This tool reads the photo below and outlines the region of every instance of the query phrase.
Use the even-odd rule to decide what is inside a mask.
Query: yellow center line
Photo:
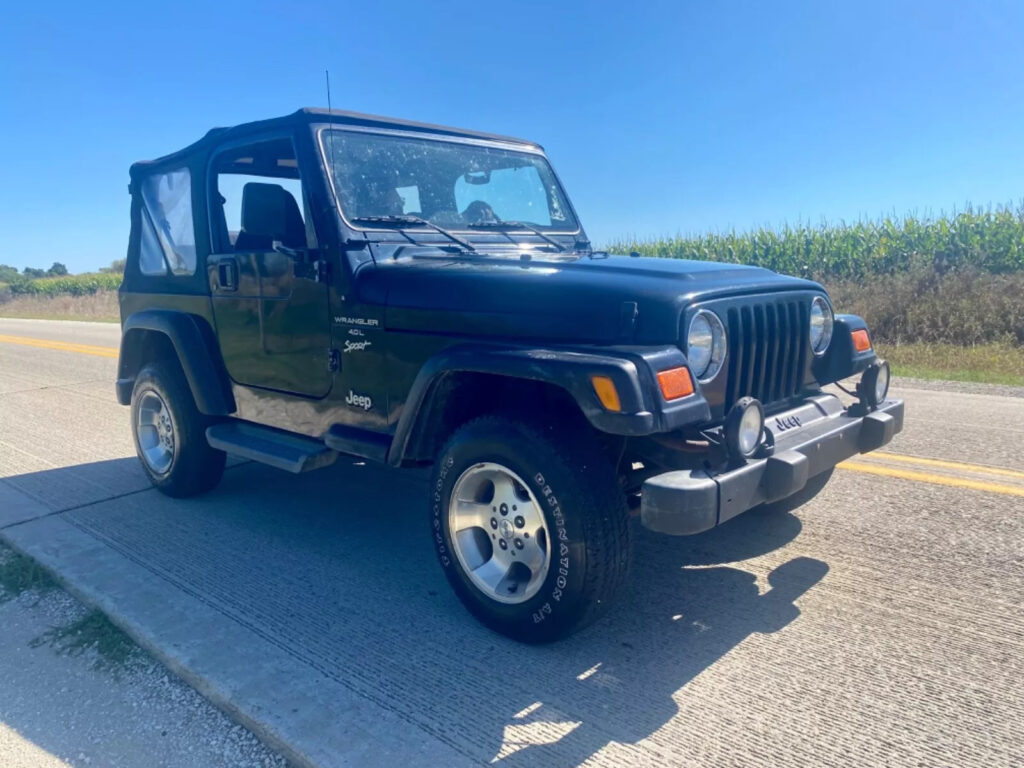
[[[119,350],[115,347],[111,347],[81,344],[26,337],[4,335],[0,334],[0,343],[7,343],[53,350],[67,351],[96,356],[111,358],[118,358]]]
[[[1024,472],[1010,469],[965,463],[956,461],[934,459],[877,451],[866,455],[870,457],[893,462],[915,464],[926,466],[1001,476],[1020,479],[1024,479]]]
[[[992,493],[1024,497],[1024,487],[1019,487],[917,471],[894,468],[855,461],[846,461],[836,465],[841,469],[875,475],[910,480],[939,485],[964,488]]]
[[[838,464],[839,468],[850,471],[953,487],[957,487],[999,494],[1024,497],[1024,487],[1019,487],[927,472],[893,467],[851,460]],[[1024,480],[1024,472],[1001,468],[976,465],[960,462],[903,455],[886,452],[875,452],[869,455],[877,460],[993,475]],[[109,358],[117,358],[119,351],[116,347],[90,345],[0,334],[0,342],[53,350],[66,351]]]

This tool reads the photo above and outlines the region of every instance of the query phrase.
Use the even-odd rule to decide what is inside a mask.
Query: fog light
[[[764,420],[763,407],[757,399],[749,397],[744,397],[737,402],[728,413],[725,423],[725,436],[730,455],[736,458],[750,458],[755,454],[761,444],[764,432]]]
[[[875,363],[867,368],[858,387],[858,392],[861,398],[873,409],[885,400],[890,382],[890,370],[887,362],[883,360]]]

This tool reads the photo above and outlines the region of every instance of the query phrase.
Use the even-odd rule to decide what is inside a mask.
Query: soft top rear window
[[[155,230],[166,261],[172,273],[176,275],[193,275],[196,268],[196,245],[192,213],[191,178],[188,167],[162,173],[151,174],[142,181],[141,188],[145,210]]]

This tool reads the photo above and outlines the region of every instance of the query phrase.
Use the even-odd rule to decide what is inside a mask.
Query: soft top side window
[[[149,215],[144,209],[140,214],[139,266],[139,270],[143,275],[152,276],[166,276],[169,270],[163,250]]]
[[[156,270],[151,238],[154,230],[165,260],[174,275],[193,275],[196,268],[196,256],[195,235],[192,212],[191,177],[188,167],[162,173],[156,173],[144,179],[141,188],[146,216],[144,216],[140,257],[140,270],[145,274],[161,274],[163,270]],[[147,233],[147,224],[151,224],[154,229]],[[148,245],[150,253],[146,253]]]

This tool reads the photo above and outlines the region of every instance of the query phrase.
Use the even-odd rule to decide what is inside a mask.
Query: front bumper
[[[875,410],[863,416],[852,416],[836,396],[823,394],[810,398],[794,409],[767,417],[766,424],[775,441],[774,452],[766,458],[750,460],[738,467],[713,475],[701,470],[677,470],[648,478],[641,488],[641,519],[644,526],[654,531],[674,535],[696,534],[720,524],[760,504],[784,499],[802,489],[810,478],[833,467],[853,455],[874,450],[887,443],[902,429],[904,406],[901,400],[886,400]]]

